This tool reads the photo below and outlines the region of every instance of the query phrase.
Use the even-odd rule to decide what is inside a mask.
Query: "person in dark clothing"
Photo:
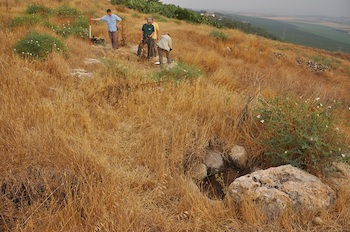
[[[149,17],[147,20],[147,23],[143,25],[142,29],[141,38],[142,45],[144,45],[146,42],[148,47],[148,52],[147,59],[150,60],[152,45],[153,40],[152,40],[151,36],[152,37],[154,33],[155,32],[154,27],[152,24],[152,18]],[[137,54],[137,56],[141,56],[141,50],[142,50],[141,46],[139,46]]]

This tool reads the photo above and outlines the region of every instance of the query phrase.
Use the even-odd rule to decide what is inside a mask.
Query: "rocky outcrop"
[[[305,59],[298,59],[297,62],[299,66],[303,65],[305,63],[307,69],[313,72],[331,72],[331,70],[328,66],[323,64],[319,64],[310,60],[308,61],[303,60]]]
[[[268,214],[272,212],[276,213],[280,210],[285,208],[289,205],[295,207],[300,207],[309,209],[326,208],[332,205],[336,196],[334,191],[328,186],[322,183],[320,179],[312,175],[290,165],[285,165],[283,166],[257,171],[247,175],[238,178],[229,186],[228,193],[228,197],[233,199],[238,203],[245,199],[251,199],[261,205],[263,210]]]
[[[279,53],[274,52],[270,53],[273,55],[271,56],[278,58],[276,59],[283,58],[287,58],[287,55],[283,53]]]

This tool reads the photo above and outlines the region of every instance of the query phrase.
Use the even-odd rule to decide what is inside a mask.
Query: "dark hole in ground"
[[[200,187],[200,188],[203,193],[213,200],[223,200],[227,193],[228,188],[233,181],[237,178],[241,176],[246,175],[249,171],[245,170],[240,171],[232,165],[228,164],[226,164],[224,169],[222,171],[218,172],[215,174],[208,174],[208,176],[202,181],[196,184]]]

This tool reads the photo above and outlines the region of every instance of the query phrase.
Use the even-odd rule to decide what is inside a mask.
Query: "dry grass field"
[[[350,183],[346,179],[337,192],[337,199],[333,207],[327,210],[307,211],[286,211],[273,220],[265,217],[259,210],[259,206],[249,201],[239,207],[231,202],[210,201],[193,191],[187,180],[186,172],[196,160],[202,160],[209,145],[221,150],[238,143],[247,147],[253,164],[265,165],[262,149],[251,140],[248,124],[238,125],[251,91],[260,89],[259,96],[267,99],[284,94],[298,95],[306,98],[320,97],[324,103],[338,101],[350,107],[349,54],[327,52],[315,49],[276,42],[234,30],[224,30],[229,39],[221,41],[208,35],[214,29],[204,25],[195,25],[170,19],[166,22],[158,22],[162,34],[168,32],[172,35],[174,47],[172,57],[175,61],[190,65],[202,73],[199,77],[187,80],[158,83],[152,76],[160,70],[153,62],[140,62],[132,49],[137,45],[141,28],[147,15],[112,5],[107,1],[87,0],[51,1],[37,0],[41,4],[53,8],[66,4],[83,10],[94,10],[101,18],[109,7],[124,20],[127,46],[114,51],[102,46],[89,46],[88,41],[71,36],[62,39],[69,49],[67,58],[58,53],[51,53],[46,61],[31,61],[14,54],[13,47],[29,28],[19,27],[10,30],[1,24],[0,37],[0,168],[0,231],[350,231]],[[303,54],[339,60],[342,64],[329,73],[315,73],[297,65],[296,60]],[[23,14],[31,0],[7,0],[0,3],[1,21]],[[342,122],[338,127],[350,138],[350,111],[339,113]],[[93,35],[104,38],[110,45],[106,24],[93,24]],[[80,79],[71,74],[72,69],[83,68],[93,73],[92,79]],[[94,58],[102,60],[102,64],[84,65],[84,58]],[[282,48],[287,57],[278,59],[270,54]],[[56,36],[54,32],[40,25],[31,28]],[[312,222],[315,215],[320,216],[325,224],[315,226]],[[53,17],[54,22],[67,22],[66,18]],[[258,104],[255,98],[248,107]],[[227,52],[226,47],[231,47],[233,52]]]

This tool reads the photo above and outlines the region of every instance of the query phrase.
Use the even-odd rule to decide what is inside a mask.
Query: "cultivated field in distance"
[[[350,26],[346,24],[339,24],[326,22],[318,24],[314,24],[312,20],[304,20],[296,18],[278,17],[256,17],[244,15],[233,15],[237,18],[240,18],[245,21],[249,22],[254,26],[260,27],[283,38],[288,42],[295,44],[318,48],[330,51],[339,51],[350,53],[350,34],[345,33],[348,29],[350,32]],[[339,31],[343,29],[343,32]]]

